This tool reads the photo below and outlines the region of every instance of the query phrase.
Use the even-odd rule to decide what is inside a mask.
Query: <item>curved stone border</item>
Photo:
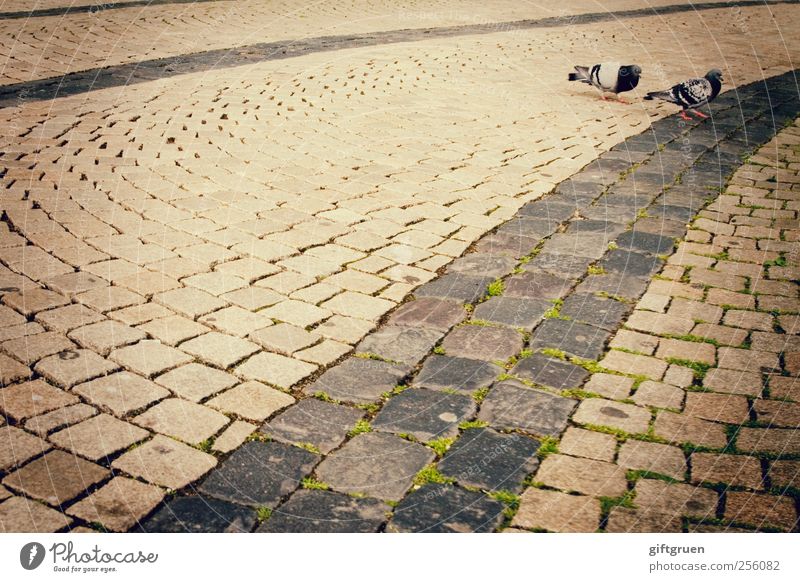
[[[168,502],[141,524],[144,531],[221,531],[379,531],[490,531],[508,524],[533,473],[572,419],[586,427],[604,415],[615,418],[613,426],[627,434],[645,433],[651,418],[647,409],[623,403],[602,409],[603,398],[587,398],[574,418],[573,410],[588,393],[615,399],[618,386],[645,377],[660,380],[667,369],[656,369],[658,360],[614,351],[622,361],[598,360],[607,350],[607,343],[662,266],[676,239],[686,236],[687,222],[718,195],[742,160],[800,114],[796,75],[794,71],[723,94],[712,106],[712,120],[687,125],[675,115],[653,123],[650,129],[621,143],[556,188],[552,194],[524,206],[514,218],[480,240],[472,251],[451,264],[444,275],[425,285],[358,346],[358,352],[301,389],[307,397],[267,420],[256,438],[231,454],[203,482]],[[564,480],[564,488],[623,504],[629,490],[624,470],[603,461],[564,457],[565,461],[548,469],[550,484]],[[522,500],[529,506],[557,506],[572,517],[567,529],[584,530],[607,525],[609,508],[588,496],[555,500],[556,490],[528,488]],[[607,381],[586,385],[591,372],[609,372]],[[568,476],[586,476],[577,486]],[[715,500],[700,500],[714,510]]]
[[[775,4],[797,4],[800,0],[737,0],[726,2],[711,2],[692,4],[681,4],[613,12],[592,13],[518,21],[429,28],[393,30],[384,32],[331,36],[256,44],[131,63],[70,73],[63,76],[7,85],[0,87],[0,108],[17,106],[21,94],[27,102],[47,100],[79,94],[99,89],[122,86],[188,74],[303,56],[314,53],[432,39],[515,31],[528,29],[560,27],[651,16],[738,7],[754,7]]]

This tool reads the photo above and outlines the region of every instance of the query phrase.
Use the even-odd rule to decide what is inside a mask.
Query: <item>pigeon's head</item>
[[[705,75],[706,79],[711,80],[716,80],[721,83],[724,81],[722,72],[718,69],[712,69]]]
[[[640,66],[633,64],[631,65],[626,65],[621,67],[619,72],[621,76],[625,76],[630,75],[637,79],[641,77],[642,70]]]

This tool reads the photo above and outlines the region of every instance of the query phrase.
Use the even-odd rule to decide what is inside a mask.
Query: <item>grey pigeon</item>
[[[620,98],[619,94],[633,89],[638,85],[642,70],[638,65],[621,65],[617,63],[599,63],[591,67],[575,66],[575,73],[569,73],[568,81],[578,81],[592,85],[601,91],[601,98],[605,100],[603,93],[616,93],[620,102],[627,103]]]
[[[694,109],[714,100],[720,92],[723,80],[721,71],[717,69],[712,69],[703,78],[692,78],[675,85],[668,90],[648,93],[644,99],[649,100],[658,99],[673,103],[682,107],[680,117],[685,120],[693,120],[686,114],[687,110],[692,111],[698,118],[707,118],[708,116]]]

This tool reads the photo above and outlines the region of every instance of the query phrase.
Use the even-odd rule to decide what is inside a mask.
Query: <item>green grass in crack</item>
[[[492,297],[498,296],[502,295],[505,289],[505,285],[503,281],[499,279],[497,279],[487,286],[487,296]]]
[[[414,479],[414,484],[420,486],[430,483],[439,483],[437,484],[453,483],[455,480],[444,475],[433,465],[428,465],[418,472]]]
[[[369,422],[363,419],[357,421],[353,428],[347,433],[351,437],[361,434],[371,432],[372,428]]]

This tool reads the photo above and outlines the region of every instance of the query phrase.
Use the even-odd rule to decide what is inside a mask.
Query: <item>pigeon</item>
[[[580,81],[592,85],[601,91],[601,99],[606,100],[604,93],[617,93],[619,102],[628,103],[619,98],[620,93],[632,90],[638,85],[642,70],[638,65],[621,65],[617,63],[599,63],[591,67],[575,66],[575,73],[569,73],[568,81]]]
[[[712,69],[702,78],[692,78],[675,85],[668,90],[648,93],[643,99],[648,100],[658,99],[679,105],[683,108],[679,117],[685,120],[693,120],[686,114],[687,110],[691,111],[699,118],[705,118],[709,116],[695,109],[714,100],[720,92],[723,80],[721,71],[717,69]]]

